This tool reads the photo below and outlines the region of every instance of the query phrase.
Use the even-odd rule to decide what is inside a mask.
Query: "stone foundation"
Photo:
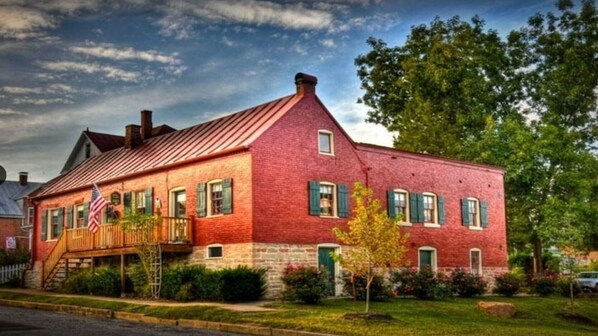
[[[24,281],[24,285],[26,288],[41,289],[41,285],[42,263],[41,261],[36,261],[34,264],[33,268],[30,270],[26,270],[25,273]]]

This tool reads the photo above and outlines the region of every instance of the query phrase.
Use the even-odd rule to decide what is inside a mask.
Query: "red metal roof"
[[[247,147],[302,98],[293,94],[270,102],[207,122],[184,129],[148,139],[141,145],[132,149],[125,149],[122,145],[118,148],[90,158],[83,162],[73,169],[45,184],[40,192],[36,197],[42,197],[88,186],[94,183],[99,183],[141,173],[163,167],[179,164],[188,160],[211,156]]]

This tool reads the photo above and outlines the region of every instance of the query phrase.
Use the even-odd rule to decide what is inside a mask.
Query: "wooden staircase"
[[[44,290],[52,290],[57,288],[59,284],[67,278],[72,273],[82,269],[90,269],[92,262],[92,258],[83,258],[69,259],[61,258],[51,271],[49,275],[44,283]]]

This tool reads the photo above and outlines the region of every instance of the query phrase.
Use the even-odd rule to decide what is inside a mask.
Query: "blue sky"
[[[317,94],[355,141],[392,145],[392,135],[380,126],[364,123],[367,107],[355,102],[362,95],[354,64],[355,57],[368,51],[365,41],[370,36],[383,39],[391,46],[405,42],[411,26],[428,23],[436,16],[447,18],[458,15],[467,20],[477,13],[486,21],[488,27],[505,34],[524,25],[531,14],[555,10],[553,1],[505,0],[501,1],[427,0],[377,1],[373,0],[283,1],[228,0],[182,1],[175,2],[140,0],[112,1],[89,0],[41,1],[27,0],[0,0],[0,165],[7,170],[9,179],[17,179],[18,171],[29,171],[31,180],[46,181],[58,174],[80,134],[87,127],[93,131],[124,135],[124,124],[139,123],[139,110],[153,110],[154,125],[165,123],[179,129],[293,93],[295,72],[305,72],[318,77]]]

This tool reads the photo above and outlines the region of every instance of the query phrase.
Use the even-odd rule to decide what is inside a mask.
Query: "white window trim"
[[[417,254],[418,262],[418,270],[422,269],[421,268],[420,263],[420,251],[429,251],[433,252],[431,257],[432,265],[432,271],[435,272],[437,271],[437,249],[433,247],[429,246],[423,246],[419,248],[418,249],[418,256]]]
[[[48,213],[46,220],[47,220],[46,227],[46,242],[57,241],[59,237],[55,237],[51,238],[52,234],[52,222],[53,212],[55,211],[59,211],[60,208],[54,208],[50,209],[47,209],[47,215]],[[62,229],[64,230],[64,226]]]
[[[481,226],[481,211],[480,200],[474,197],[467,197],[468,205],[468,210],[469,208],[469,201],[475,201],[476,203],[476,218],[477,226],[472,223],[469,224],[468,227],[471,230],[475,230],[479,231],[484,229]],[[469,212],[468,215],[469,217]]]
[[[322,155],[335,156],[334,136],[333,132],[330,131],[325,129],[319,129],[318,132],[318,153]],[[320,151],[320,134],[324,134],[329,135],[330,143],[330,153]]]
[[[320,218],[339,218],[338,215],[338,208],[337,189],[337,185],[333,183],[325,181],[320,181],[320,186],[324,185],[325,186],[332,186],[333,205],[332,208],[332,215],[324,215],[320,214]]]
[[[222,184],[223,183],[223,179],[215,179],[206,183],[206,217],[219,217],[224,215],[223,213],[217,214],[212,214],[212,197],[211,186],[218,183]]]
[[[317,245],[315,259],[315,264],[319,266],[319,248],[331,248],[335,249],[335,253],[340,254],[338,255],[342,254],[342,249],[341,245],[333,243],[323,243]],[[336,296],[340,295],[343,291],[343,285],[339,282],[335,284],[335,296]],[[338,276],[342,274],[342,266],[341,266],[339,261],[335,261],[335,274]]]
[[[433,199],[434,209],[434,215],[433,222],[424,222],[424,227],[436,228],[440,228],[442,226],[439,224],[438,217],[438,196],[434,193],[428,192],[424,192],[423,194],[422,192],[422,197],[427,196],[432,196],[434,200]]]
[[[220,259],[222,259],[224,256],[224,249],[222,244],[211,244],[206,246],[206,250],[205,259],[215,260]],[[210,254],[210,249],[215,247],[220,247],[222,252],[222,256],[218,257],[211,257]]]
[[[408,191],[403,189],[394,189],[393,192],[396,193],[404,193],[406,198],[406,201],[405,212],[403,220],[399,221],[399,225],[404,226],[412,226],[412,224],[410,221],[410,210],[411,212],[410,205],[410,195]]]
[[[78,207],[83,207],[83,211],[85,211],[85,203],[78,203],[80,204],[76,204],[73,206],[72,217],[73,228],[80,228],[84,226],[78,226]],[[103,222],[104,216],[102,215],[100,219],[100,222]]]
[[[34,221],[34,207],[28,207],[27,210],[27,215],[22,224],[22,227],[25,228],[29,228],[33,227]]]
[[[470,264],[470,271],[473,275],[472,255],[471,252],[477,251],[478,253],[479,251],[479,264],[478,275],[482,275],[483,265],[482,253],[481,249],[477,248],[473,248],[469,250]]]
[[[175,217],[175,198],[174,196],[176,192],[185,191],[186,194],[186,188],[183,186],[178,186],[180,187],[176,187],[169,190],[169,206],[168,211],[169,217]]]

